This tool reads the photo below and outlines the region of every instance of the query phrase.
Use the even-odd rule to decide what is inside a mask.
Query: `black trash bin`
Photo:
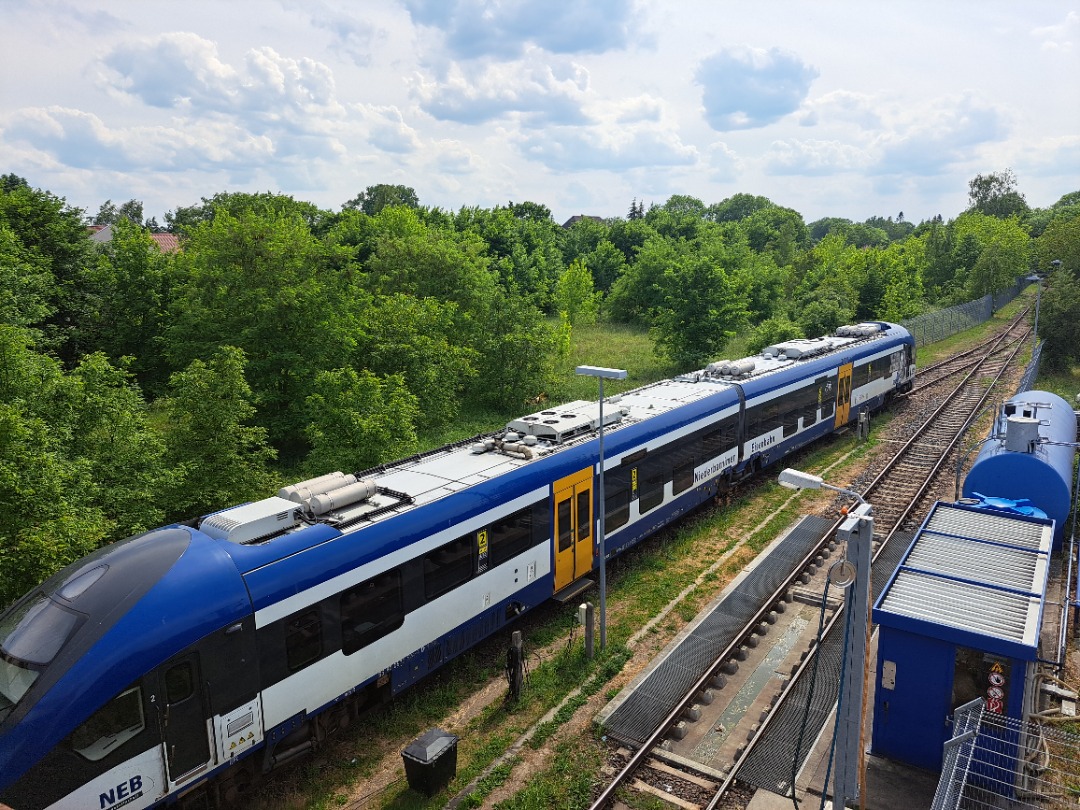
[[[402,756],[408,783],[410,788],[431,797],[450,782],[456,774],[456,754],[458,737],[440,729],[434,728],[427,731],[408,745],[402,752]]]

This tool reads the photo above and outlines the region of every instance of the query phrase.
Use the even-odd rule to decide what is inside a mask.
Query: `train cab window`
[[[492,524],[489,528],[489,555],[490,565],[497,566],[546,539],[538,534],[533,507],[528,507]]]
[[[42,593],[38,598],[29,600],[22,606],[12,611],[0,626],[0,648],[6,656],[18,659],[35,667],[43,667],[49,664],[82,622],[83,616],[58,604]]]
[[[475,536],[471,533],[445,544],[424,556],[424,582],[425,598],[429,600],[436,598],[468,580],[474,571],[473,552],[475,545]]]
[[[126,690],[100,709],[70,735],[69,742],[74,751],[90,761],[98,761],[119,748],[127,741],[139,734],[145,727],[141,687],[135,687]]]
[[[317,610],[310,610],[285,621],[285,638],[286,662],[289,672],[297,672],[320,658],[323,650],[323,642],[322,623]]]
[[[401,626],[404,620],[401,577],[400,570],[394,569],[372,578],[342,593],[340,597],[340,611],[342,627],[342,653],[349,655],[384,636]]]
[[[0,622],[0,720],[4,719],[28,691],[41,672],[45,669],[84,620],[83,615],[61,606],[42,593],[10,611]]]

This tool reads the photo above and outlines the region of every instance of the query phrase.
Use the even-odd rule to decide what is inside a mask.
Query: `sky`
[[[953,218],[967,206],[970,179],[1011,168],[1029,205],[1044,208],[1080,187],[1080,0],[798,0],[203,0],[0,0],[0,173],[14,173],[93,215],[105,201],[142,200],[147,218],[226,191],[281,192],[332,211],[378,182],[411,186],[422,204],[452,210],[530,200],[548,206],[559,223],[576,214],[625,217],[634,198],[651,206],[683,193],[713,204],[738,193],[761,195],[800,212],[808,223],[823,217]]]

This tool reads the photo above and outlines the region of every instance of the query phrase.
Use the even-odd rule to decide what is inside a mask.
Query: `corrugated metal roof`
[[[890,617],[903,618],[906,625],[925,623],[918,631],[930,636],[942,635],[942,627],[999,640],[1037,651],[1054,523],[1046,519],[1012,516],[954,504],[938,503],[901,561],[893,579],[879,599],[875,611],[875,620],[886,625],[894,624]]]
[[[939,503],[937,508],[927,521],[925,530],[946,534],[952,534],[974,539],[995,542],[1037,550],[1041,548],[1044,533],[1042,525],[1025,523],[1017,520],[1012,516],[980,510],[979,514],[974,517],[970,509]]]

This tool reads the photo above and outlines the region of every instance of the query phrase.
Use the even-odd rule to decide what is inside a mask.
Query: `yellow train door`
[[[555,506],[554,525],[555,549],[555,592],[559,591],[591,570],[593,557],[593,469],[589,467],[555,482],[553,486]]]
[[[852,390],[852,364],[848,363],[839,368],[838,375],[836,407],[834,427],[838,428],[844,425],[849,421]]]

